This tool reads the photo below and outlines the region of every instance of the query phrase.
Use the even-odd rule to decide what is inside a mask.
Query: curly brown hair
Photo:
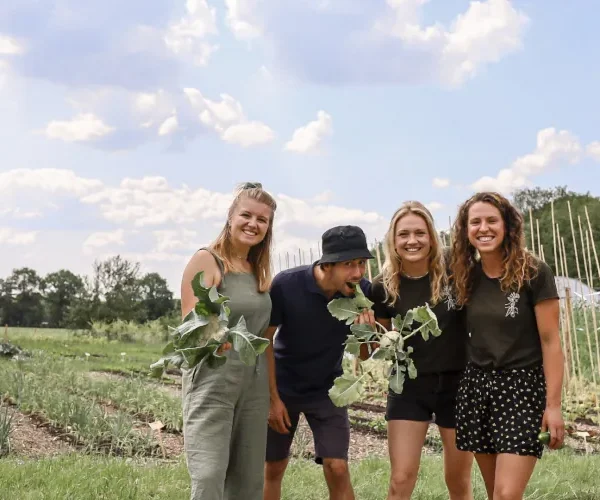
[[[478,258],[477,251],[470,242],[468,236],[468,226],[469,210],[475,203],[480,202],[491,204],[499,210],[505,226],[505,235],[502,243],[503,257],[503,272],[500,277],[501,289],[505,292],[509,290],[519,290],[524,284],[534,278],[537,272],[538,260],[526,249],[525,242],[523,215],[505,197],[495,192],[478,192],[460,206],[453,228],[453,234],[452,253],[450,265],[451,274],[455,287],[457,303],[462,306],[468,302],[473,284],[474,271]]]

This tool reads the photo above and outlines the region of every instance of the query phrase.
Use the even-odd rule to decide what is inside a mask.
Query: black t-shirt
[[[506,369],[530,367],[542,364],[542,353],[534,306],[543,300],[558,298],[557,288],[552,271],[546,263],[538,261],[538,274],[518,291],[502,292],[499,279],[489,277],[484,273],[480,263],[476,265],[471,296],[465,308],[466,312],[467,328],[469,333],[468,348],[469,359],[477,366],[487,369]]]
[[[405,345],[413,347],[414,351],[411,356],[418,374],[438,373],[463,370],[466,363],[466,331],[464,325],[464,314],[457,307],[449,286],[444,290],[443,299],[433,307],[431,303],[431,288],[429,275],[422,278],[416,279],[401,277],[399,291],[399,297],[393,305],[385,302],[385,293],[381,275],[375,278],[371,288],[371,299],[374,303],[373,309],[376,317],[388,319],[400,314],[404,317],[408,310],[428,303],[436,316],[442,333],[439,337],[431,336],[426,342],[419,333],[408,339]],[[418,328],[419,323],[415,323],[413,327]]]
[[[315,398],[326,397],[336,378],[342,374],[342,363],[346,338],[351,333],[348,325],[332,316],[327,307],[329,301],[317,284],[313,272],[314,264],[301,266],[278,273],[274,278],[270,292],[272,303],[270,326],[280,326],[273,345],[275,361],[277,386],[280,394],[297,399],[310,400]],[[371,282],[362,278],[360,285],[365,295],[369,295]],[[340,293],[333,298],[342,297]]]

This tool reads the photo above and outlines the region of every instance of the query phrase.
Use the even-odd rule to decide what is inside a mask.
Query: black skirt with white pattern
[[[506,453],[541,458],[544,446],[538,440],[546,403],[546,382],[542,367],[501,370],[484,370],[470,363],[464,373],[458,390],[456,411],[457,415],[456,440],[458,449],[475,453],[492,454]]]

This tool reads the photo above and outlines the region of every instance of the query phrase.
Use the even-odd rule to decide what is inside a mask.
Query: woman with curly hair
[[[424,341],[420,336],[412,337],[405,342],[414,349],[411,357],[418,372],[417,379],[406,378],[401,395],[389,390],[386,415],[388,423],[388,442],[391,464],[391,477],[388,500],[410,499],[416,483],[422,449],[430,422],[435,419],[443,441],[445,478],[451,500],[472,500],[470,476],[473,458],[471,454],[459,451],[455,443],[455,401],[460,377],[466,363],[466,334],[460,313],[455,306],[455,301],[451,293],[446,270],[446,259],[430,212],[420,202],[408,201],[401,206],[392,217],[385,239],[385,261],[381,274],[373,280],[371,296],[376,319],[391,331],[391,319],[400,313],[404,317],[408,310],[428,303],[436,315],[442,332],[441,336]]]
[[[468,336],[468,365],[460,385],[457,403],[457,448],[474,453],[485,483],[489,499],[521,499],[538,460],[542,455],[543,447],[538,438],[540,430],[548,430],[552,436],[548,447],[555,449],[561,446],[564,436],[564,424],[561,412],[561,394],[563,375],[563,355],[559,335],[559,300],[553,274],[549,266],[529,253],[525,247],[522,215],[506,198],[494,192],[482,192],[473,196],[460,207],[455,223],[451,267],[458,306],[465,306]]]

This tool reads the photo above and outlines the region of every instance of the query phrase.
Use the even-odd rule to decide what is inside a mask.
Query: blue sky
[[[600,88],[599,38],[594,25],[600,10],[595,2],[469,1],[447,0],[203,0],[103,2],[8,0],[0,5],[0,141],[3,157],[0,173],[0,276],[8,275],[14,267],[30,266],[44,274],[65,267],[87,275],[93,261],[118,253],[141,262],[144,270],[165,274],[176,294],[183,265],[197,247],[210,241],[220,229],[235,183],[259,179],[278,199],[276,241],[278,253],[314,248],[323,231],[332,225],[352,223],[362,226],[371,241],[382,237],[392,212],[407,198],[430,204],[440,228],[446,228],[459,203],[476,190],[494,188],[510,195],[517,187],[567,185],[570,189],[599,195],[600,129],[596,89]]]

